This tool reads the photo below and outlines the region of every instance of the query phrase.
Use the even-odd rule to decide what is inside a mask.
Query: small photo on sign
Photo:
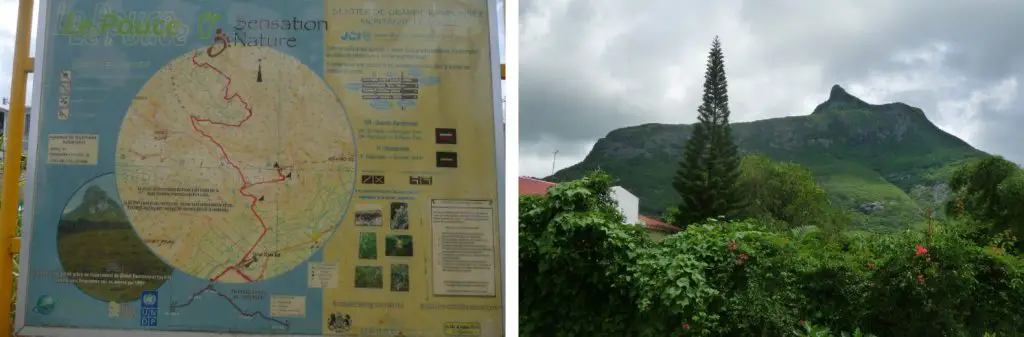
[[[409,264],[391,264],[391,283],[390,290],[396,292],[409,292]]]
[[[436,166],[439,168],[458,168],[458,154],[455,152],[436,152]]]
[[[354,213],[356,226],[382,226],[383,222],[383,211],[381,207],[377,205],[363,204],[365,205],[357,205],[356,209]]]
[[[385,256],[405,257],[409,257],[413,256],[413,237],[410,235],[405,235],[391,234],[386,236],[385,241]]]
[[[456,129],[452,128],[436,128],[435,131],[435,142],[438,144],[446,144],[450,145],[457,144],[457,138]]]
[[[392,202],[390,205],[390,217],[390,229],[395,230],[409,230],[409,215],[408,204],[403,202]]]
[[[409,179],[409,184],[412,185],[432,185],[432,176],[410,176]]]
[[[364,184],[384,184],[385,182],[385,176],[381,175],[362,175],[361,178],[361,183]]]
[[[358,259],[377,259],[378,255],[377,244],[377,233],[369,232],[359,233],[358,254]]]
[[[377,266],[356,266],[354,275],[356,288],[373,289],[383,289],[383,267]]]

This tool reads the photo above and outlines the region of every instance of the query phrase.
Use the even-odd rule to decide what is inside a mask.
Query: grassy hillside
[[[734,124],[734,132],[741,150],[746,153],[762,153],[776,160],[791,161],[808,167],[836,204],[852,212],[855,226],[870,230],[881,230],[905,226],[920,219],[922,212],[907,192],[916,186],[932,186],[945,183],[953,167],[965,161],[985,155],[965,142],[941,130],[929,121],[920,109],[901,103],[875,105],[867,103],[849,94],[839,86],[834,86],[828,100],[817,107],[810,115],[770,119]],[[692,125],[646,124],[614,130],[600,140],[584,161],[555,173],[549,180],[562,181],[576,179],[593,170],[600,168],[617,178],[620,184],[641,198],[641,214],[660,215],[669,207],[677,203],[678,197],[670,183],[682,154],[682,149],[692,130]]]

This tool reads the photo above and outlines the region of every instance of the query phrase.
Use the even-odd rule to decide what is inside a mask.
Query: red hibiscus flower
[[[744,261],[748,259],[750,257],[745,253],[741,253],[738,257],[736,261],[737,266],[738,265],[741,265]]]
[[[928,253],[928,250],[924,247],[920,245],[916,245],[915,249],[916,253],[915,256],[920,256]]]

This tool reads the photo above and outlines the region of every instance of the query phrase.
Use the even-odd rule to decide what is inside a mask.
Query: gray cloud
[[[523,0],[520,7],[520,170],[523,175],[549,175],[552,151],[560,150],[558,166],[565,167],[583,158],[592,143],[614,128],[651,122],[684,123],[694,122],[709,42],[716,35],[722,36],[735,121],[744,121],[809,113],[817,103],[825,99],[832,84],[839,84],[871,103],[902,101],[922,108],[934,123],[984,150],[1024,163],[1024,149],[1014,145],[1024,141],[1024,134],[1015,130],[1015,125],[1024,125],[1024,105],[1018,80],[1024,73],[1024,41],[1015,36],[1024,24],[1014,18],[1024,17],[1024,1],[948,1],[824,0],[820,1],[780,0],[671,1],[657,0],[567,0],[559,1]]]
[[[4,42],[9,41],[10,47],[6,47],[0,48],[0,96],[7,97],[10,95],[10,79],[12,75],[12,70],[14,50],[13,46],[14,34],[2,31],[0,31],[0,41]]]
[[[18,1],[10,0],[0,0],[0,97],[10,97],[12,69],[13,64],[14,46],[16,29]],[[31,32],[35,36],[38,20],[38,4],[37,2],[33,16],[33,22]],[[31,104],[32,84],[33,77],[30,73],[29,78],[26,99],[27,103]],[[30,45],[29,53],[34,57],[36,41],[32,39]]]

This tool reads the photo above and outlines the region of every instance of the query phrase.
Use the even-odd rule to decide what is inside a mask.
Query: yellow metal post
[[[3,168],[2,193],[0,197],[0,273],[4,273],[0,278],[0,298],[6,303],[0,306],[0,333],[8,334],[13,332],[10,319],[13,297],[13,257],[20,249],[20,241],[15,244],[19,201],[19,181],[21,177],[21,160],[23,142],[27,85],[28,74],[34,69],[29,53],[31,34],[31,25],[34,0],[20,0],[19,2],[11,88],[10,107],[7,118],[6,144]]]

